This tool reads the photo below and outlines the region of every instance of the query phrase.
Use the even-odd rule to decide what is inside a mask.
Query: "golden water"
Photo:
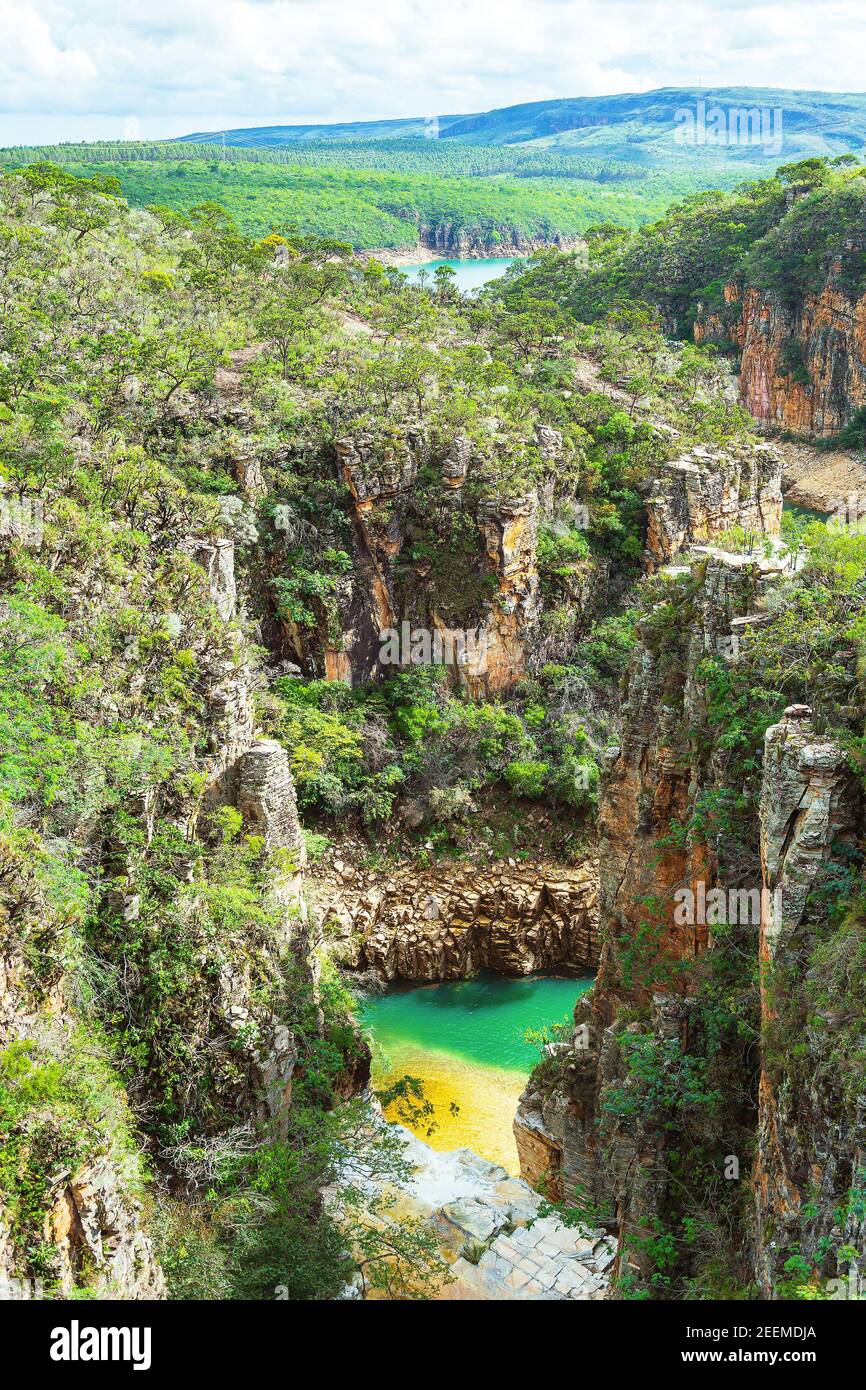
[[[519,1097],[540,1054],[539,1045],[526,1041],[526,1029],[537,1030],[570,1019],[576,999],[593,983],[589,979],[542,977],[511,979],[487,975],[468,981],[403,990],[365,1001],[363,1016],[374,1045],[373,1084],[380,1089],[407,1075],[423,1081],[425,1099],[433,1103],[435,1128],[430,1134],[424,1121],[410,1126],[435,1149],[445,1151],[464,1146],[517,1174],[519,1168],[512,1124]],[[388,1118],[400,1121],[399,1104],[389,1108]]]

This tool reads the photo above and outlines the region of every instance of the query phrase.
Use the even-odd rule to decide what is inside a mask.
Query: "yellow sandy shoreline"
[[[373,1081],[380,1088],[408,1074],[424,1082],[425,1096],[435,1107],[436,1129],[429,1136],[421,1126],[414,1131],[435,1150],[444,1151],[465,1147],[505,1168],[510,1173],[518,1175],[519,1167],[512,1129],[512,1124],[519,1097],[526,1083],[527,1074],[520,1070],[500,1069],[445,1053],[401,1044],[398,1058],[374,1058]],[[389,1119],[405,1123],[392,1106],[386,1114]],[[460,1107],[456,1116],[448,1109],[453,1101]]]

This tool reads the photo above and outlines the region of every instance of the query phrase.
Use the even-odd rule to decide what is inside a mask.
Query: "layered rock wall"
[[[760,941],[765,1052],[760,1081],[756,1160],[753,1178],[756,1221],[755,1271],[764,1294],[772,1297],[786,1281],[785,1263],[794,1251],[821,1266],[828,1277],[848,1276],[822,1253],[841,1224],[844,1242],[859,1253],[850,1263],[856,1296],[866,1273],[866,1235],[856,1211],[845,1214],[852,1189],[863,1186],[862,1164],[866,1145],[866,1106],[845,1104],[843,1077],[827,1073],[828,1019],[807,1015],[794,1037],[778,1039],[777,990],[802,977],[815,944],[828,929],[816,919],[812,895],[826,885],[829,875],[843,870],[863,826],[860,790],[843,749],[814,732],[808,708],[794,705],[766,734],[760,821],[764,889]],[[831,1012],[843,1005],[839,999],[830,1003]]]
[[[780,531],[782,507],[782,457],[772,445],[747,442],[722,449],[699,445],[667,465],[647,489],[646,508],[647,514],[646,567],[651,569],[671,562],[679,552],[695,544],[708,544],[732,526],[776,536]]]
[[[783,573],[779,562],[707,549],[685,566],[661,573],[654,581],[658,600],[640,625],[623,704],[621,741],[604,768],[600,809],[600,967],[595,987],[577,1003],[574,1035],[535,1071],[523,1095],[514,1125],[523,1176],[553,1193],[572,1198],[576,1189],[621,1233],[646,1230],[663,1210],[667,1195],[666,1133],[661,1126],[636,1119],[627,1124],[608,1110],[604,1096],[623,1091],[631,1082],[630,1048],[633,1037],[651,1037],[659,1054],[689,1034],[688,966],[709,947],[711,934],[702,914],[677,914],[677,889],[711,892],[718,876],[715,846],[696,832],[675,833],[690,822],[701,790],[714,784],[712,741],[701,736],[708,720],[698,666],[709,655],[734,658],[754,623],[764,622],[766,597]],[[636,1270],[646,1262],[643,1254],[630,1251]],[[639,1008],[640,1024],[622,1015]]]
[[[839,267],[834,266],[822,291],[791,304],[777,292],[750,287],[743,292],[737,284],[725,286],[725,313],[700,316],[694,327],[696,341],[727,344],[740,351],[740,401],[759,422],[800,433],[822,436],[837,434],[858,407],[866,404],[866,296],[855,298],[839,283]]]
[[[516,976],[563,966],[587,972],[595,968],[598,958],[597,919],[597,866],[592,862],[573,868],[545,863],[480,870],[472,867],[458,868],[445,879],[440,871],[428,871],[374,884],[358,893],[330,899],[324,927],[343,936],[345,959],[354,969],[372,971],[381,981],[463,979],[485,968]]]
[[[535,495],[469,501],[463,491],[474,463],[471,440],[458,434],[438,457],[431,457],[428,445],[416,429],[399,442],[380,449],[371,434],[336,441],[337,471],[347,488],[356,548],[356,571],[341,584],[328,612],[322,605],[313,639],[290,622],[284,624],[289,649],[313,670],[319,662],[326,678],[358,683],[382,675],[380,656],[385,632],[422,629],[445,640],[456,630],[469,634],[469,658],[456,657],[450,662],[454,680],[481,697],[507,688],[523,674],[538,615],[537,530],[538,501]],[[438,580],[426,560],[408,561],[404,554],[408,535],[418,523],[415,492],[420,465],[432,466],[439,474],[438,494],[432,502],[446,531],[455,508],[464,507],[477,529],[477,554],[468,558],[478,596],[473,604],[460,594],[463,617],[458,624],[445,605]],[[538,449],[548,460],[562,441],[556,430],[539,431]],[[402,657],[407,665],[412,657],[405,641]]]

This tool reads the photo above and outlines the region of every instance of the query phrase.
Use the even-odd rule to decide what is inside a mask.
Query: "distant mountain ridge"
[[[599,154],[653,164],[676,158],[756,158],[756,145],[732,142],[725,146],[690,144],[673,139],[678,127],[677,113],[703,103],[706,114],[714,107],[781,112],[782,158],[858,152],[866,148],[866,93],[831,93],[768,88],[717,88],[683,87],[608,96],[559,99],[527,103],[475,113],[330,124],[282,125],[226,130],[225,143],[242,146],[277,146],[309,141],[437,138],[444,141],[486,145],[528,144]],[[197,142],[222,141],[223,132],[214,131],[184,135],[180,140]]]

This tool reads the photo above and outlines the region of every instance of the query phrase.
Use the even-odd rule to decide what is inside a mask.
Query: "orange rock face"
[[[765,1296],[774,1297],[785,1282],[785,1260],[793,1248],[815,1261],[846,1200],[862,1158],[863,1122],[844,1102],[835,1078],[813,1083],[827,1040],[807,1017],[801,1032],[774,1048],[775,1055],[764,1054],[759,1085],[757,1139],[753,1177],[755,1208],[755,1272]],[[811,895],[835,860],[844,862],[845,847],[853,848],[862,820],[859,787],[841,748],[813,731],[809,707],[798,705],[787,709],[781,722],[766,732],[760,815],[763,886],[759,952],[761,969],[762,1029],[765,1036],[778,1024],[772,982],[780,968],[795,980],[802,972],[809,948],[828,928],[814,920]],[[812,1055],[796,1077],[791,1076],[787,1047]],[[847,1233],[849,1246],[862,1247],[866,1234],[855,1221]]]
[[[732,323],[716,313],[701,317],[694,327],[695,341],[730,342],[741,349],[740,400],[757,420],[802,433],[824,436],[837,433],[859,406],[866,404],[866,295],[854,301],[834,282],[834,274],[819,294],[807,296],[799,307],[786,305],[778,293],[749,287],[743,294],[741,316]],[[738,286],[728,285],[724,293],[729,305],[739,302]]]

